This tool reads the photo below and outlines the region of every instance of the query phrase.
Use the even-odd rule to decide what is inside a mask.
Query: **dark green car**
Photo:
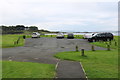
[[[72,33],[68,33],[67,38],[70,39],[74,39],[74,34]]]

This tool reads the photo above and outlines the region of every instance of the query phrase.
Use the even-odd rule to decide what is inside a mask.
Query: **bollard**
[[[25,37],[27,36],[23,35],[23,39],[27,38]]]
[[[16,42],[18,45],[20,38],[20,36]]]
[[[110,45],[107,45],[107,50],[110,51]]]
[[[78,50],[78,46],[76,44],[76,52],[80,51]]]
[[[84,49],[81,49],[81,53],[83,57],[84,55]]]
[[[95,51],[94,45],[93,44],[91,48],[93,50],[91,51]]]
[[[110,46],[111,44],[111,39],[109,42]]]
[[[17,44],[15,40],[14,43],[15,46]]]
[[[117,46],[117,42],[115,40],[115,46]]]

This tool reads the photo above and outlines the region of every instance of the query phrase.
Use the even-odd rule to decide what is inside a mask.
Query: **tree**
[[[30,26],[29,29],[31,31],[38,31],[38,27],[34,26]]]
[[[16,25],[16,30],[25,30],[25,26],[23,25]]]

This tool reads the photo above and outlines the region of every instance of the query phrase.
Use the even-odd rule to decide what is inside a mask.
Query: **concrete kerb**
[[[80,61],[80,64],[85,75],[87,80],[88,80],[87,74],[86,73]]]
[[[58,64],[59,66],[60,59],[59,59],[55,67],[55,71],[57,72]],[[56,75],[55,78],[57,78],[57,74],[54,75]]]

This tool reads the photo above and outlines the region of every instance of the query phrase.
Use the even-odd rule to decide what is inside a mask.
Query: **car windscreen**
[[[68,36],[73,36],[73,34],[68,34]]]
[[[31,34],[34,35],[38,35],[35,33]]]

